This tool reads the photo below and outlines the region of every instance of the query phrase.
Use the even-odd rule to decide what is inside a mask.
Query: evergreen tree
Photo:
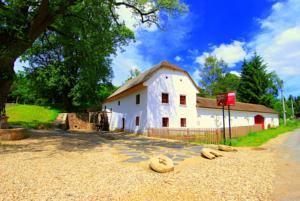
[[[263,61],[262,57],[261,57],[255,53],[249,62],[244,60],[242,67],[241,78],[240,83],[238,87],[237,94],[239,100],[243,102],[258,104],[262,104],[270,107],[274,107],[275,101],[275,97],[277,96],[278,90],[273,80],[274,73],[268,73],[266,69],[267,65]]]

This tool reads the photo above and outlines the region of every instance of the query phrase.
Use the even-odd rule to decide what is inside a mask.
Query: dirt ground
[[[241,149],[237,152],[225,153],[223,157],[211,161],[201,157],[199,147],[193,147],[173,142],[152,139],[141,137],[135,137],[115,135],[116,137],[107,136],[103,137],[93,134],[73,134],[50,131],[34,131],[28,139],[11,142],[1,142],[0,147],[0,200],[150,200],[262,200],[272,200],[273,184],[275,168],[274,152],[262,149]],[[175,171],[163,174],[155,173],[148,168],[148,160],[144,159],[160,153],[173,155],[176,160]],[[141,159],[136,162],[127,161],[132,155]]]

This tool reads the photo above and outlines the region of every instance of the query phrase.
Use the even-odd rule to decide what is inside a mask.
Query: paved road
[[[277,168],[274,193],[273,198],[276,201],[300,201],[300,129],[299,129],[289,134],[287,138],[284,142],[274,145],[273,147],[276,152],[278,157],[277,164]]]

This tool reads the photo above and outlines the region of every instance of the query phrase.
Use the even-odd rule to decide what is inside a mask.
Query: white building
[[[142,73],[138,76],[127,82],[106,99],[103,105],[103,109],[108,111],[108,118],[110,130],[122,129],[132,132],[146,132],[148,128],[160,128],[164,127],[175,128],[187,127],[188,128],[222,128],[222,112],[221,107],[217,106],[215,99],[210,99],[198,97],[199,88],[188,73],[182,69],[165,61]],[[279,121],[278,114],[272,109],[261,105],[236,102],[236,105],[231,107],[231,125],[235,127],[238,126],[248,126],[256,124],[261,124],[263,128],[268,128],[268,126],[279,126]],[[226,116],[227,118],[227,111],[225,111]]]

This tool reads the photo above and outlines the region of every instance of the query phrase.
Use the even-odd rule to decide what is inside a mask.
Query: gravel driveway
[[[0,147],[0,200],[150,200],[263,200],[271,200],[272,190],[272,183],[274,176],[274,153],[267,150],[260,150],[241,149],[234,153],[224,153],[224,157],[210,161],[203,158],[199,154],[202,147],[182,144],[174,142],[138,137],[117,135],[113,137],[109,135],[102,137],[92,134],[73,134],[51,131],[35,131],[30,138],[21,141],[9,142],[1,142]],[[148,158],[157,154],[169,154],[176,163],[175,172],[159,174],[148,169]]]
[[[276,164],[276,176],[274,182],[274,187],[273,200],[278,201],[300,201],[300,129],[293,132],[285,134],[270,142],[266,147],[270,147],[270,150],[274,152],[276,156],[275,160]]]

